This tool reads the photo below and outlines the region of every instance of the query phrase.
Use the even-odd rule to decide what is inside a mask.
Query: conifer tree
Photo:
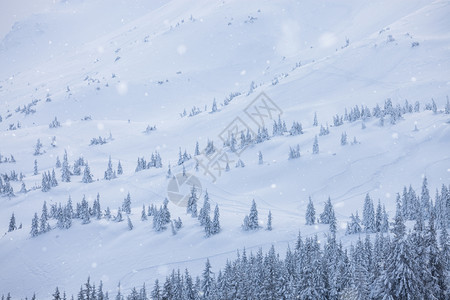
[[[424,177],[422,186],[421,199],[421,207],[424,218],[427,219],[430,217],[430,197],[428,188],[427,177]]]
[[[263,156],[261,151],[259,151],[258,156],[258,164],[261,165],[264,163],[263,160]]]
[[[214,280],[213,276],[213,272],[211,270],[211,265],[208,258],[206,262],[205,267],[202,274],[201,287],[202,295],[204,299],[209,299],[211,295],[213,288]]]
[[[200,155],[199,146],[198,140],[197,142],[196,140],[196,144],[194,152],[194,156],[196,156]]]
[[[324,210],[323,211],[321,215],[320,213],[320,222],[324,224],[330,224],[332,219],[332,215],[334,215],[334,211],[333,206],[332,206],[330,197],[328,197],[328,199],[324,206]]]
[[[186,212],[191,214],[192,217],[197,217],[197,202],[198,198],[197,195],[197,191],[195,185],[193,185],[191,191],[190,197],[189,197],[187,206],[186,210],[187,210]]]
[[[208,215],[209,218],[210,214],[210,210],[209,196],[207,190],[205,191],[203,207],[200,210],[198,218],[200,222],[200,225],[205,225],[206,219]]]
[[[134,226],[133,225],[131,220],[129,216],[127,216],[127,222],[129,231],[130,230],[132,230]]]
[[[267,225],[266,230],[271,231],[272,229],[272,215],[270,209],[269,212],[267,221]]]
[[[34,161],[34,170],[33,175],[38,175],[38,166],[36,158]]]
[[[41,151],[41,149],[43,146],[40,140],[41,139],[38,139],[35,146],[34,155],[37,156],[42,154]]]
[[[319,152],[319,147],[317,135],[315,135],[313,146],[312,153],[314,154],[318,154]]]
[[[82,182],[85,183],[92,183],[93,181],[92,174],[91,174],[89,166],[87,162],[86,161],[86,165],[84,171]]]
[[[147,216],[145,208],[145,205],[143,204],[141,215],[141,221],[145,221],[147,220]]]
[[[129,192],[128,191],[127,197],[123,199],[122,209],[125,213],[130,214],[131,212],[131,197]]]
[[[31,229],[30,233],[33,238],[39,234],[39,224],[38,226],[39,221],[37,213],[35,213],[33,218],[32,221]]]
[[[243,229],[246,230],[254,230],[259,229],[258,214],[255,201],[253,199],[252,204],[250,211],[250,214],[245,217],[244,220]]]
[[[306,225],[314,225],[315,223],[315,210],[311,197],[309,197],[309,200],[307,208],[305,217],[306,219]]]
[[[214,211],[214,215],[211,228],[211,232],[212,234],[216,234],[220,232],[221,228],[219,218],[220,217],[219,208],[217,204],[216,205]]]
[[[313,126],[316,126],[314,127],[318,126],[317,113],[316,111],[314,114]]]
[[[15,217],[13,212],[12,215],[10,219],[9,227],[8,228],[8,232],[9,232],[13,231],[17,229],[16,224],[16,222]]]
[[[347,145],[347,136],[346,132],[343,132],[341,136],[341,145]]]
[[[61,169],[62,175],[62,182],[70,182],[70,173],[68,159],[67,155],[67,151],[65,149],[64,158],[63,156],[62,171]]]
[[[123,174],[123,170],[120,160],[119,160],[117,169],[117,173],[118,175],[122,175]]]
[[[374,209],[373,202],[369,195],[370,194],[366,194],[363,211],[363,218],[362,223],[366,232],[376,232],[376,228],[375,215]]]

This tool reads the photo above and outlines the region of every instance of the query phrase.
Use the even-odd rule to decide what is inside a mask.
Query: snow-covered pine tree
[[[341,145],[345,146],[343,145],[347,145],[347,136],[346,132],[343,132],[341,136],[341,141],[340,139]]]
[[[92,174],[91,174],[89,166],[87,162],[86,162],[83,176],[82,181],[84,183],[92,183],[93,181]]]
[[[123,169],[121,163],[121,162],[119,159],[117,170],[117,175],[122,175],[123,173]]]
[[[124,198],[122,205],[122,209],[125,213],[130,214],[131,212],[131,197],[129,191],[126,198]]]
[[[211,293],[214,287],[214,282],[213,273],[211,270],[211,265],[209,261],[209,257],[207,259],[204,270],[203,269],[201,284],[201,289],[202,295],[204,299],[209,299],[211,295]]]
[[[422,267],[418,265],[410,242],[406,235],[406,228],[400,210],[397,208],[393,232],[394,236],[388,256],[384,265],[385,267],[376,282],[375,287],[372,291],[372,296],[379,299],[411,299],[412,294],[416,299],[422,299],[426,298],[422,291],[423,283],[419,273]]]
[[[303,134],[303,131],[302,124],[297,122],[293,122],[293,124],[290,130],[289,129],[289,134],[292,136]]]
[[[305,218],[306,220],[306,225],[314,225],[315,223],[315,210],[311,197],[309,197],[309,201],[307,207]]]
[[[427,177],[425,176],[423,180],[421,196],[421,202],[420,200],[422,212],[424,218],[427,219],[430,217],[430,197],[428,187]]]
[[[215,152],[215,148],[213,143],[214,142],[208,139],[206,148],[204,150],[206,156],[210,155]]]
[[[237,168],[241,167],[239,168],[243,168],[245,167],[245,163],[240,159],[239,158],[235,166]]]
[[[118,214],[114,217],[114,221],[117,222],[122,222],[123,220],[122,211],[120,207],[119,206],[117,213]]]
[[[111,156],[109,156],[108,164],[107,169],[104,174],[104,179],[106,180],[110,180],[114,178],[113,175],[114,175],[112,163],[111,158]]]
[[[28,191],[24,182],[21,183],[21,188],[19,192],[20,193],[27,193]]]
[[[214,98],[211,111],[213,113],[217,111],[217,106],[216,99]]]
[[[200,222],[200,225],[204,226],[206,221],[207,215],[209,218],[211,209],[210,208],[209,196],[207,190],[205,192],[203,206],[200,210],[198,218]]]
[[[38,139],[35,146],[34,152],[34,156],[37,156],[42,154],[41,150],[43,146],[40,140],[41,139]]]
[[[90,223],[90,217],[89,206],[85,196],[84,194],[83,197],[81,204],[81,213],[80,217],[82,220],[82,224],[86,224]]]
[[[45,200],[42,209],[40,221],[40,226],[39,231],[40,233],[44,233],[47,232],[48,226],[48,220],[49,218],[48,211],[46,203],[46,201]]]
[[[175,228],[173,220],[169,223],[171,224],[171,229],[172,235],[176,235],[177,233],[176,229]]]
[[[367,193],[364,201],[363,216],[362,223],[366,232],[376,232],[375,214],[374,209],[373,201],[370,197],[368,193]]]
[[[37,159],[35,159],[34,162],[34,170],[33,175],[38,175],[38,166]]]
[[[167,170],[166,178],[172,178],[173,174],[172,174],[170,162],[169,161],[168,168],[168,172]]]
[[[247,221],[247,223],[244,218],[244,224],[243,226],[244,230],[254,230],[259,229],[258,214],[257,208],[256,205],[254,198],[252,201],[252,204],[249,215],[247,217],[246,215]]]
[[[293,148],[291,146],[290,148],[288,160],[289,158],[289,160],[299,158],[300,156],[300,147],[297,143],[297,146]]]
[[[50,183],[47,176],[47,173],[44,172],[42,175],[41,186],[41,190],[42,192],[46,192],[50,190],[51,186],[50,187]]]
[[[155,282],[154,286],[152,290],[151,295],[152,299],[157,300],[162,300],[160,287],[158,279],[156,279]]]
[[[164,225],[170,223],[171,217],[171,215],[169,211],[168,206],[169,200],[166,198],[165,197],[163,204],[163,206],[161,210],[161,219]]]
[[[450,101],[448,96],[446,96],[446,101],[447,99],[446,103],[445,108],[445,114],[450,114]]]
[[[318,154],[319,152],[319,147],[317,135],[315,135],[313,146],[312,153],[314,154]]]
[[[209,214],[206,214],[204,220],[204,224],[205,237],[209,237],[213,234],[212,231],[212,224],[211,219]]]
[[[447,285],[445,271],[446,273],[445,267],[440,250],[438,245],[437,238],[437,233],[435,229],[435,222],[434,213],[431,213],[428,225],[425,229],[424,242],[426,246],[425,253],[426,257],[425,261],[427,270],[427,276],[421,278],[425,278],[425,289],[429,299],[445,299],[446,295]]]
[[[51,187],[55,187],[59,185],[58,184],[56,177],[55,171],[56,170],[52,169],[51,179],[50,183]]]
[[[318,126],[317,113],[316,111],[314,114],[313,126],[315,127]]]
[[[362,232],[361,223],[358,213],[358,211],[357,210],[356,215],[351,214],[350,220],[347,224],[346,234],[357,234]]]
[[[211,227],[211,232],[212,234],[216,234],[220,232],[221,228],[219,218],[220,217],[219,208],[217,204],[216,205],[214,211],[214,215]]]
[[[61,169],[62,175],[62,182],[70,182],[70,178],[71,174],[69,168],[68,158],[67,156],[67,152],[65,149],[64,158],[63,156],[62,171]]]
[[[197,191],[195,185],[193,185],[191,191],[190,197],[189,197],[187,206],[186,211],[186,212],[191,214],[192,217],[197,217],[197,200],[198,202]]]
[[[174,222],[175,228],[177,230],[181,229],[183,225],[182,221],[180,217],[177,217],[179,218],[175,220],[174,218]]]
[[[332,215],[334,215],[334,211],[333,206],[332,206],[330,197],[328,197],[328,199],[324,206],[324,210],[323,211],[320,215],[320,222],[324,224],[330,224],[332,220]]]
[[[105,219],[109,221],[111,218],[111,212],[109,207],[107,207],[105,211]]]
[[[382,221],[383,219],[382,207],[379,199],[378,202],[375,215],[375,231],[377,232],[381,232]]]
[[[263,160],[263,156],[261,151],[259,151],[258,154],[258,164],[261,165],[264,163]]]
[[[266,230],[271,231],[272,229],[272,215],[270,209],[269,212],[267,222]]]
[[[186,172],[185,166],[183,163],[182,168],[182,175],[183,177],[187,177]]]
[[[30,233],[33,238],[39,234],[39,221],[37,213],[35,213],[33,218],[32,221],[31,229]]]
[[[56,160],[55,167],[57,168],[61,168],[61,162],[59,157],[58,155]]]
[[[10,219],[8,230],[8,232],[9,232],[13,231],[17,229],[16,224],[16,222],[14,213],[12,213],[12,215]]]
[[[127,219],[128,229],[131,230],[133,229],[133,225],[131,220],[129,216],[127,216]]]
[[[143,204],[141,215],[141,221],[146,221],[148,219],[147,216],[146,210],[145,208],[145,204]]]
[[[197,142],[196,140],[196,144],[194,152],[194,156],[196,156],[200,155],[199,146],[198,140]]]

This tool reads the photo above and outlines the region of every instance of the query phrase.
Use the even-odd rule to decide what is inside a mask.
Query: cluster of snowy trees
[[[56,220],[56,227],[60,229],[69,229],[72,225],[73,219],[80,219],[82,224],[89,224],[93,218],[98,220],[102,218],[119,222],[123,221],[122,211],[127,214],[131,214],[131,198],[129,193],[123,202],[122,207],[119,207],[116,216],[111,216],[111,211],[109,207],[102,211],[100,201],[100,194],[98,194],[91,207],[85,197],[84,195],[82,201],[73,205],[70,195],[66,204],[57,203],[51,204],[49,212],[46,202],[44,202],[41,213],[40,218],[36,212],[32,220],[32,224],[30,233],[32,237],[42,234],[49,231],[54,228],[50,224],[50,220]]]
[[[52,169],[52,172],[49,171],[42,174],[42,179],[41,190],[42,192],[46,192],[50,190],[53,187],[59,186],[57,181],[56,176],[54,169]]]
[[[12,179],[8,176],[6,174],[1,176],[0,177],[0,195],[7,197],[13,197],[15,196],[13,187],[11,186],[10,182]]]
[[[162,168],[162,160],[160,155],[157,150],[155,153],[152,153],[150,161],[149,160],[148,164],[144,157],[140,158],[138,158],[136,167],[135,172],[138,172],[142,170],[153,168]]]
[[[406,220],[412,220],[423,219],[428,220],[433,214],[436,221],[436,225],[438,228],[442,228],[450,226],[450,187],[443,184],[440,191],[436,188],[435,198],[433,202],[428,187],[428,182],[427,177],[424,177],[420,195],[417,195],[415,191],[410,184],[409,189],[405,186],[401,195],[397,193],[397,202],[401,208],[402,217]]]
[[[148,125],[145,130],[144,132],[145,134],[149,134],[153,131],[156,131],[157,127],[156,129],[156,125],[152,126]]]
[[[56,119],[58,118],[56,116],[55,119],[49,124],[49,128],[57,128],[61,126],[60,122]]]
[[[299,147],[298,143],[296,147],[290,147],[289,154],[288,158],[291,160],[291,159],[295,159],[300,157],[300,145]]]
[[[34,155],[36,156],[41,155],[46,152],[44,151],[42,151],[43,144],[41,143],[40,139],[38,139],[35,146],[34,151]]]
[[[184,163],[192,158],[190,154],[187,153],[186,148],[183,154],[181,150],[181,146],[179,149],[179,154],[178,163],[176,164],[180,165],[184,164]],[[198,151],[198,142],[196,148],[197,149],[196,152]]]
[[[115,299],[281,299],[447,299],[450,295],[449,285],[450,263],[450,243],[445,226],[438,235],[435,226],[435,220],[432,213],[429,221],[417,220],[412,232],[407,232],[401,210],[397,210],[394,222],[390,227],[393,236],[376,233],[375,237],[368,235],[363,239],[359,238],[348,250],[343,248],[342,244],[336,240],[335,235],[329,235],[324,243],[319,241],[317,236],[302,238],[299,233],[294,249],[288,248],[284,256],[279,254],[273,246],[265,254],[260,248],[256,253],[238,252],[236,259],[227,261],[223,269],[213,272],[208,258],[201,276],[192,277],[187,269],[183,272],[174,269],[161,285],[158,279],[148,293],[145,285],[139,289],[134,288],[126,298],[119,288]],[[78,299],[108,299],[108,295],[102,292],[101,283],[97,290],[94,285],[84,284],[79,291]],[[63,299],[58,288],[52,299]]]
[[[17,227],[16,223],[16,219],[14,213],[12,213],[12,216],[11,216],[8,228],[8,232],[11,232],[15,230],[23,228],[22,227],[22,223]]]
[[[220,214],[218,205],[215,206],[213,219],[211,221],[211,208],[209,196],[208,192],[206,191],[204,196],[204,200],[202,208],[197,213],[198,201],[197,188],[194,186],[192,186],[186,209],[186,212],[194,218],[198,218],[200,225],[204,227],[205,235],[207,237],[217,234],[221,231],[220,220]]]
[[[0,152],[0,164],[3,163],[15,163],[16,161],[13,155],[11,153],[8,158],[8,156],[3,156]]]
[[[42,101],[39,99],[33,99],[31,102],[26,105],[23,105],[23,107],[18,106],[15,110],[16,113],[22,113],[26,115],[33,114],[36,112],[36,109],[33,107],[36,106],[39,101]]]
[[[344,115],[336,114],[333,118],[333,125],[336,127],[344,124],[344,121],[353,122],[360,120],[364,122],[372,117],[379,118],[379,124],[383,126],[386,118],[389,120],[390,124],[395,124],[402,119],[403,115],[409,113],[420,112],[420,102],[416,101],[413,106],[406,99],[404,105],[397,104],[394,106],[391,99],[386,99],[382,108],[378,103],[372,110],[366,106],[362,105],[360,107],[357,105],[350,109],[349,113],[346,107]],[[425,104],[425,110],[429,110],[438,113],[438,108],[433,98],[431,102]],[[447,96],[447,101],[444,110],[444,114],[450,114],[450,102]]]
[[[258,219],[258,212],[257,210],[255,201],[253,200],[249,215],[245,215],[242,227],[244,231],[255,230],[259,229],[260,227]]]
[[[108,141],[112,140],[112,137],[106,138],[100,136],[97,138],[95,137],[91,139],[90,143],[91,147],[93,145],[102,145],[108,143]]]
[[[167,198],[163,201],[163,206],[162,206],[158,209],[153,206],[150,207],[148,215],[153,217],[153,228],[158,232],[162,231],[166,229],[168,224],[171,223],[171,215],[168,208],[168,204],[169,202]],[[181,224],[181,219],[180,222]]]
[[[388,232],[389,226],[389,217],[385,210],[385,206],[378,201],[376,210],[375,210],[373,201],[367,193],[364,201],[363,214],[363,218],[361,222],[357,210],[355,215],[352,213],[350,220],[347,224],[346,234],[357,234],[363,232],[363,231],[368,233],[383,232],[383,233]]]
[[[109,156],[108,165],[107,164],[107,169],[104,173],[104,179],[107,180],[111,180],[117,178],[117,174],[121,176],[123,173],[123,169],[120,160],[119,160],[117,168],[117,173],[113,168],[111,157],[112,156]]]

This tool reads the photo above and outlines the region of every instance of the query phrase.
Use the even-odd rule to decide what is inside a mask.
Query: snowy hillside
[[[173,269],[188,270],[193,276],[200,275],[208,258],[216,275],[242,248],[255,253],[261,248],[266,253],[273,244],[282,255],[295,245],[299,231],[306,238],[316,236],[323,245],[330,236],[329,225],[319,217],[329,196],[337,222],[336,236],[347,250],[366,234],[347,234],[357,211],[362,219],[366,193],[377,207],[378,199],[393,223],[397,205],[396,197],[411,185],[420,207],[401,202],[407,227],[412,229],[419,209],[426,220],[435,214],[439,224],[450,224],[450,193],[442,192],[450,185],[450,49],[450,1],[443,1],[266,1],[142,1],[96,0],[92,1],[57,1],[18,21],[0,43],[0,234],[0,295],[10,292],[15,300],[36,295],[38,299],[51,299],[56,287],[75,297],[88,276],[114,298],[118,283],[125,294],[144,283],[151,288],[157,278],[162,284]],[[216,204],[220,212],[220,232],[206,231],[202,220],[191,216],[186,207],[194,181],[197,189],[198,214],[208,194],[212,225]],[[242,226],[254,199],[259,213],[259,230],[244,230]],[[309,196],[315,208],[314,225],[306,225]],[[423,178],[427,179],[431,204],[424,200]],[[267,230],[268,214],[272,215],[272,230]],[[44,202],[49,216],[42,220]],[[8,226],[13,213],[16,227]],[[14,6],[1,14],[14,14]],[[131,206],[123,201],[130,194]],[[73,211],[67,212],[70,197]],[[34,213],[38,225],[33,230]],[[378,229],[370,232],[373,240]]]

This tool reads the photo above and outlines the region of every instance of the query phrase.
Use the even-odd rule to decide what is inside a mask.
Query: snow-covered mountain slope
[[[305,226],[305,209],[310,195],[319,213],[329,195],[335,207],[340,228],[338,234],[348,246],[354,238],[345,234],[345,226],[351,213],[360,210],[366,193],[382,201],[392,217],[395,209],[395,194],[411,183],[419,191],[424,175],[428,178],[431,192],[450,181],[450,118],[444,111],[450,87],[450,38],[449,1],[302,1],[97,1],[63,1],[56,3],[46,11],[18,22],[0,45],[0,101],[1,155],[14,155],[16,163],[0,163],[0,173],[22,172],[27,189],[41,185],[42,173],[54,169],[57,156],[62,160],[66,149],[71,166],[80,155],[88,161],[95,181],[89,184],[81,183],[82,176],[73,176],[70,183],[61,182],[60,170],[56,169],[59,185],[44,193],[40,189],[18,194],[22,183],[11,181],[16,197],[0,197],[0,232],[7,232],[12,212],[23,229],[7,233],[0,238],[0,266],[0,293],[10,292],[18,297],[30,296],[35,291],[40,298],[47,298],[57,286],[74,295],[89,274],[94,281],[103,280],[106,289],[113,291],[120,280],[123,289],[165,277],[172,268],[188,268],[194,273],[200,271],[206,257],[218,268],[240,248],[267,248],[274,243],[283,248],[294,241],[299,229],[305,235],[318,234],[321,239],[328,230],[328,225]],[[142,204],[161,204],[168,193],[167,167],[171,163],[173,175],[182,172],[182,166],[177,166],[179,148],[193,155],[197,140],[202,150],[210,139],[233,160],[230,171],[217,174],[215,180],[201,169],[195,172],[195,158],[185,163],[186,170],[200,179],[203,192],[207,189],[213,205],[219,204],[222,233],[205,239],[203,228],[180,207],[171,202],[168,206],[173,217],[182,219],[184,226],[174,237],[169,230],[159,233],[153,231],[151,220],[140,222]],[[133,230],[129,231],[126,223],[102,220],[83,225],[77,219],[69,230],[56,229],[32,239],[29,234],[32,217],[44,204],[65,203],[70,195],[75,204],[85,195],[90,206],[99,192],[103,210],[109,205],[114,215],[127,193],[131,193]],[[304,134],[296,136],[285,134],[247,148],[240,154],[246,168],[235,168],[237,157],[222,145],[220,135],[237,117],[255,133],[261,120],[248,115],[261,91],[280,109],[272,117],[276,121],[280,112],[289,130],[293,121],[302,122]],[[389,97],[393,105],[420,102],[420,112],[406,114],[393,125],[387,117],[383,127],[375,116],[366,120],[364,130],[360,120],[333,127],[333,117],[359,105],[373,109],[377,103],[382,107]],[[240,227],[254,198],[263,223],[270,209],[273,216],[273,231],[243,232]],[[138,157],[149,159],[154,150],[161,154],[163,167],[135,172]],[[125,173],[112,181],[102,180],[110,155],[115,168],[120,159]],[[312,154],[314,137],[328,122],[331,134],[318,137],[320,154]],[[288,160],[289,147],[300,146],[301,158]],[[91,138],[108,137],[114,138],[103,145],[90,145]],[[33,156],[37,138],[43,143],[44,155]],[[192,117],[179,115],[186,109],[188,115],[194,105],[203,112]],[[437,104],[438,112],[423,109],[432,99]],[[55,116],[62,123],[60,128],[48,128]],[[273,119],[263,118],[271,136]],[[231,93],[241,93],[224,106],[224,101]],[[349,145],[341,146],[341,136],[346,131]],[[144,134],[147,125],[156,125],[157,130]],[[258,151],[264,155],[264,165],[258,165]],[[312,126],[315,112],[320,126]],[[39,175],[32,175],[36,159]],[[219,110],[211,113],[214,98]],[[50,145],[55,135],[56,147]]]

